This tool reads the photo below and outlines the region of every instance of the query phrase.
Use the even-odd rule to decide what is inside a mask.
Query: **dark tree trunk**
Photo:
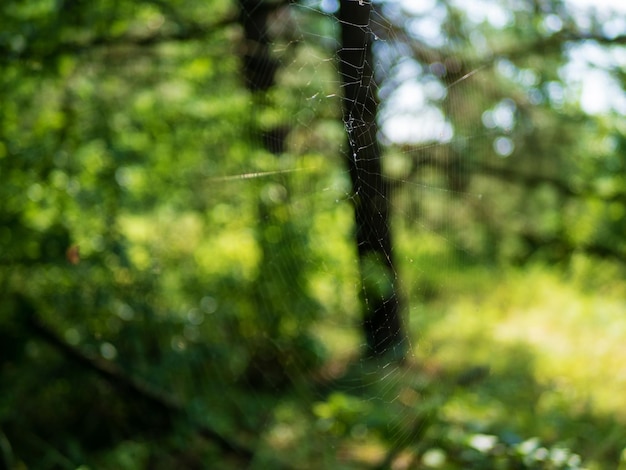
[[[268,15],[275,6],[261,0],[239,0],[240,9],[239,22],[244,30],[245,40],[243,58],[244,73],[247,87],[254,91],[264,91],[272,87],[274,83],[275,74],[278,68],[278,62],[271,57],[269,48],[270,40],[267,25]]]
[[[275,77],[280,65],[278,60],[271,55],[270,48],[271,38],[268,29],[268,18],[277,10],[285,7],[282,3],[278,3],[261,0],[239,0],[239,22],[243,28],[245,40],[242,59],[243,65],[243,72],[247,88],[254,92],[264,92],[275,86]],[[285,151],[285,143],[289,131],[289,127],[280,125],[273,128],[260,130],[263,147],[277,156]]]
[[[372,0],[341,0],[339,16],[341,28],[341,44],[338,52],[341,78],[344,93],[343,120],[348,133],[348,150],[346,161],[352,181],[356,228],[356,240],[361,271],[364,313],[363,325],[369,355],[376,356],[392,353],[397,357],[403,357],[405,345],[405,337],[400,317],[400,304],[397,289],[397,276],[394,268],[389,218],[389,187],[382,174],[380,147],[377,138],[378,127],[376,121],[378,106],[373,75],[371,42],[373,38],[369,24]]]

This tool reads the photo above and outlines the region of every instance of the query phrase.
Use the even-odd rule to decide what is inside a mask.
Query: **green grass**
[[[624,299],[620,297],[583,291],[574,283],[548,268],[532,268],[527,270],[512,270],[492,273],[493,280],[487,282],[488,272],[483,275],[485,286],[466,295],[454,294],[443,302],[436,300],[414,308],[410,316],[436,315],[437,319],[413,320],[416,337],[422,336],[430,346],[427,351],[429,360],[440,361],[452,366],[461,361],[466,364],[487,363],[497,370],[508,367],[510,361],[505,351],[522,351],[534,363],[529,365],[535,378],[542,384],[556,384],[576,391],[577,401],[583,396],[595,412],[616,414],[626,419],[626,403],[620,394],[626,387],[626,317],[624,313]],[[470,283],[475,284],[476,276],[474,271]],[[417,356],[422,354],[418,343]]]
[[[518,436],[521,440],[536,436],[547,445],[563,445],[580,454],[591,469],[616,468],[626,444],[626,399],[626,273],[619,265],[579,256],[559,267],[540,264],[517,267],[466,261],[447,239],[433,235],[416,237],[406,232],[398,234],[396,254],[411,340],[411,364],[406,368],[387,368],[383,365],[367,365],[356,358],[363,343],[359,326],[359,307],[354,294],[359,279],[353,251],[345,241],[350,212],[333,213],[313,230],[312,243],[320,259],[327,260],[309,280],[311,293],[324,309],[312,332],[326,345],[328,361],[324,374],[337,382],[334,389],[319,394],[300,391],[276,409],[276,416],[267,428],[268,451],[311,464],[309,468],[366,468],[389,456],[389,447],[400,442],[407,447],[399,450],[398,458],[414,463],[436,454],[437,449],[420,444],[445,439],[457,424],[478,433]],[[220,259],[206,258],[213,269],[237,264],[253,266],[246,257],[254,257],[253,249],[239,244],[237,251],[228,249],[229,238],[220,245]],[[176,246],[177,237],[202,247],[202,237],[197,236],[194,219],[178,225],[180,231],[164,234],[167,246],[185,250],[187,245]],[[139,245],[151,236],[139,222],[127,217],[124,227]],[[434,436],[423,436],[417,423],[430,413],[437,420],[434,425],[424,424],[422,430],[435,429]],[[336,228],[330,234],[325,229],[329,224]],[[345,467],[335,465],[337,459],[345,463]],[[201,249],[199,263],[203,267]]]
[[[415,361],[443,376],[463,376],[473,370],[489,370],[487,376],[468,386],[450,389],[444,384],[441,393],[450,395],[443,408],[443,416],[453,421],[471,422],[484,429],[515,433],[525,437],[536,436],[551,443],[563,443],[586,458],[591,468],[617,468],[622,449],[626,448],[626,401],[623,394],[626,389],[626,282],[620,267],[579,257],[566,266],[553,267],[539,264],[525,268],[461,264],[445,254],[436,240],[421,258],[405,264],[404,276],[411,301],[409,320]]]

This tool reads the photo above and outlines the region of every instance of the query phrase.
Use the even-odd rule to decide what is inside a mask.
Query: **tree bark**
[[[244,75],[247,87],[253,91],[265,91],[273,86],[276,72],[279,66],[278,62],[271,56],[269,48],[270,41],[267,24],[268,17],[272,10],[278,7],[262,0],[239,0],[240,13],[239,21],[243,28],[245,37],[243,60]]]
[[[262,93],[272,88],[275,84],[276,74],[280,66],[279,61],[271,55],[270,46],[272,39],[269,33],[268,22],[271,15],[281,8],[286,8],[287,2],[271,2],[264,0],[239,0],[239,22],[243,29],[245,39],[242,58],[243,72],[246,87],[255,94],[262,97]],[[275,155],[279,155],[286,150],[286,141],[290,128],[285,125],[280,125],[267,129],[260,129],[261,143],[265,149]]]
[[[377,138],[378,129],[376,120],[378,108],[373,72],[372,49],[373,35],[369,27],[371,0],[341,0],[339,15],[341,30],[341,42],[338,54],[342,86],[344,91],[343,106],[343,119],[348,135],[348,150],[345,157],[352,183],[357,246],[361,273],[363,306],[364,310],[363,327],[369,356],[380,356],[393,353],[397,358],[404,355],[405,337],[400,316],[400,301],[397,288],[397,272],[394,267],[389,215],[389,187],[382,174],[381,151]]]

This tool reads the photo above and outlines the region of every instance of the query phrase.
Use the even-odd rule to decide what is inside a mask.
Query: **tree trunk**
[[[339,16],[341,28],[341,42],[338,54],[342,84],[344,92],[343,119],[348,135],[348,150],[346,159],[352,183],[356,228],[356,239],[361,273],[364,316],[363,325],[369,356],[392,355],[402,358],[406,343],[400,316],[400,304],[397,289],[397,274],[394,268],[389,218],[389,187],[382,174],[380,147],[377,140],[378,129],[376,120],[378,104],[373,74],[371,45],[373,37],[369,24],[372,0],[341,0]]]
[[[267,21],[269,13],[277,7],[262,0],[239,0],[240,11],[239,22],[244,30],[245,39],[243,59],[244,74],[247,87],[253,91],[266,91],[274,85],[275,74],[279,65],[277,61],[271,57],[269,49],[270,39],[268,33]]]
[[[243,28],[245,41],[243,55],[243,71],[246,87],[254,93],[260,92],[259,95],[262,100],[262,93],[275,86],[275,77],[280,65],[278,60],[272,56],[270,50],[271,39],[268,28],[268,20],[271,14],[277,10],[286,7],[282,4],[260,0],[239,0],[239,7],[240,11],[239,22]],[[289,126],[279,125],[272,128],[260,130],[263,148],[274,154],[278,155],[284,152],[286,139],[289,132]]]

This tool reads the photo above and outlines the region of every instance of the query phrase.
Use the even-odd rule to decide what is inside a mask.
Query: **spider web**
[[[328,225],[299,226],[298,230],[308,230],[306,239],[289,239],[291,253],[300,261],[269,255],[267,265],[277,277],[301,279],[300,289],[317,305],[299,326],[312,332],[325,351],[324,362],[313,374],[318,385],[312,389],[298,380],[301,374],[310,378],[305,357],[287,349],[281,351],[294,355],[289,375],[309,411],[304,413],[314,430],[310,435],[295,423],[302,417],[291,402],[278,404],[266,426],[266,440],[276,447],[300,452],[297,462],[320,462],[301,446],[303,435],[330,451],[320,460],[330,467],[340,464],[404,468],[421,464],[436,466],[441,456],[438,445],[451,436],[424,437],[433,432],[429,425],[443,408],[454,409],[454,399],[438,385],[453,383],[465,385],[485,377],[490,363],[472,364],[459,357],[447,363],[455,369],[442,372],[430,358],[436,345],[424,333],[436,313],[427,311],[420,303],[439,295],[461,267],[475,263],[490,263],[521,248],[502,245],[498,241],[497,215],[521,210],[517,204],[498,199],[500,188],[472,175],[477,171],[505,174],[526,131],[520,121],[532,106],[560,100],[553,82],[541,93],[531,69],[520,69],[506,58],[496,57],[482,34],[467,25],[488,23],[497,29],[512,21],[504,9],[491,5],[477,13],[443,3],[373,2],[353,0],[361,8],[372,8],[367,24],[352,24],[366,33],[368,44],[355,50],[363,59],[358,65],[343,63],[338,1],[325,0],[292,3],[269,23],[270,49],[280,64],[275,87],[289,90],[296,99],[280,123],[287,131],[285,152],[267,161],[270,168],[260,173],[241,172],[238,178],[261,177],[266,190],[281,194],[296,219],[313,213]],[[365,356],[368,345],[362,333],[363,311],[368,308],[373,292],[400,309],[406,334],[406,362],[398,362],[391,350],[378,361]],[[364,193],[386,207],[372,214],[372,226],[389,213],[386,230],[392,234],[390,252],[384,252],[390,272],[358,259],[352,207],[361,204]],[[384,189],[370,184],[371,146],[380,146],[381,179]],[[495,436],[465,437],[468,449],[488,451],[497,447]],[[271,95],[260,107],[285,109],[285,96]],[[496,82],[507,80],[522,86],[521,98],[519,88],[491,93]],[[560,28],[549,15],[545,27],[548,35]],[[454,21],[455,13],[475,18],[462,26]],[[302,262],[312,267],[306,281],[298,273]],[[575,468],[580,460],[573,454],[563,465]],[[347,97],[349,86],[359,88],[356,99]],[[351,179],[347,159],[357,168],[357,177]],[[269,316],[277,311],[274,301],[268,301]],[[357,117],[375,113],[374,122]],[[372,132],[376,138],[369,144],[362,144]],[[384,292],[391,287],[397,293],[388,297]],[[517,162],[518,168],[529,170],[524,162]],[[342,82],[341,70],[350,70]],[[296,207],[308,207],[302,215]]]
[[[368,24],[357,26],[366,30],[372,55],[356,68],[357,74],[342,82],[338,73],[341,66],[337,2],[294,2],[269,23],[270,50],[280,63],[276,86],[287,88],[298,98],[280,123],[288,132],[286,152],[266,161],[271,169],[225,177],[221,180],[259,178],[262,192],[275,193],[273,202],[290,206],[293,218],[299,218],[298,206],[328,222],[327,226],[309,227],[308,243],[289,238],[291,254],[314,267],[307,284],[301,287],[322,310],[301,321],[304,328],[311,328],[329,356],[315,374],[320,384],[312,390],[304,386],[299,393],[306,398],[316,431],[310,438],[322,439],[322,448],[335,449],[324,456],[326,466],[349,461],[369,465],[407,465],[414,457],[432,410],[446,398],[428,396],[423,384],[433,378],[418,366],[424,356],[419,324],[412,319],[425,314],[415,301],[439,286],[424,286],[420,277],[429,268],[416,263],[425,244],[440,252],[440,264],[435,268],[443,272],[457,261],[458,253],[468,253],[453,221],[471,206],[479,214],[487,199],[464,183],[468,170],[463,158],[497,158],[489,147],[498,136],[509,143],[514,109],[503,110],[497,124],[488,129],[474,116],[463,117],[466,101],[472,101],[485,79],[482,73],[495,65],[491,60],[463,72],[454,46],[440,43],[440,56],[422,64],[415,56],[426,39],[401,26],[407,17],[440,29],[446,16],[438,9],[409,16],[401,3],[374,4]],[[345,87],[353,84],[362,89],[366,100],[381,101],[375,122],[377,145],[381,142],[384,177],[390,192],[371,188],[393,214],[388,229],[394,234],[391,254],[395,258],[390,275],[359,263],[353,240],[352,204],[357,204],[365,181],[358,180],[352,185],[344,158],[353,159],[355,166],[367,165],[368,148],[361,145],[363,135],[372,132],[372,123],[357,119],[351,110],[368,105],[358,99],[346,103]],[[361,329],[363,308],[367,308],[368,296],[358,294],[374,283],[381,292],[390,285],[399,292],[384,302],[399,302],[407,334],[406,365],[390,358],[374,361],[361,356],[366,347]],[[293,421],[299,415],[287,404],[277,405],[274,421],[267,422],[267,440],[280,447],[298,446],[301,431]],[[291,258],[268,255],[267,275],[299,279],[298,267]],[[282,97],[269,93],[257,113],[286,106]],[[288,373],[295,384],[307,361],[290,351],[297,366]],[[276,315],[275,301],[290,303],[288,291],[282,300],[266,300],[268,315]],[[457,127],[446,114],[461,116]],[[302,455],[302,463],[315,461],[316,457]],[[370,4],[355,2],[365,9]],[[366,48],[358,50],[366,58]],[[374,76],[363,76],[372,69]],[[509,147],[501,156],[512,153]]]

